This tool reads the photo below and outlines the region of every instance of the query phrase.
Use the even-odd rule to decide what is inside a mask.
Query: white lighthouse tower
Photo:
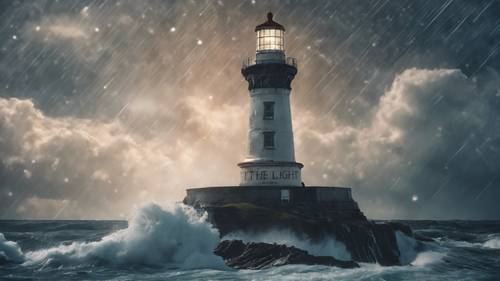
[[[241,168],[241,186],[301,186],[301,169],[303,165],[295,161],[293,135],[290,103],[291,83],[297,72],[297,67],[295,59],[286,56],[284,49],[284,27],[273,20],[273,13],[268,13],[266,22],[255,27],[257,42],[256,57],[245,61],[242,68],[242,74],[248,82],[251,102],[248,138],[248,154],[246,159],[237,165]]]
[[[272,207],[285,205],[291,208],[307,205],[313,215],[318,212],[332,218],[344,218],[366,220],[356,203],[351,197],[351,188],[326,186],[303,186],[301,179],[301,170],[303,165],[295,161],[294,146],[290,103],[291,83],[297,73],[297,64],[293,58],[286,57],[284,49],[284,27],[273,20],[273,15],[268,13],[266,22],[257,26],[255,30],[257,34],[257,46],[255,58],[249,59],[244,62],[241,71],[247,82],[251,101],[248,138],[248,151],[246,159],[237,165],[241,168],[241,178],[239,186],[218,186],[187,189],[187,194],[183,202],[194,207],[225,207],[229,204],[247,203],[259,206]],[[301,207],[297,210],[303,211]]]

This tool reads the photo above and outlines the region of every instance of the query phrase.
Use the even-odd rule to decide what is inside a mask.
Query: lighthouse
[[[241,170],[240,186],[301,186],[301,169],[303,165],[295,161],[294,144],[290,103],[291,89],[291,83],[297,73],[297,64],[295,59],[285,55],[285,28],[273,20],[273,14],[269,12],[266,21],[255,28],[257,41],[255,58],[250,58],[244,61],[241,72],[247,82],[250,96],[250,104],[247,158],[238,164]]]
[[[236,206],[240,203],[247,203],[258,206],[291,208],[305,206],[308,211],[320,210],[337,217],[341,214],[352,217],[363,217],[351,195],[351,189],[346,187],[322,186],[306,186],[301,183],[301,171],[303,165],[295,161],[294,144],[290,103],[291,91],[291,84],[297,73],[297,64],[295,59],[286,56],[284,35],[286,30],[282,25],[274,21],[272,13],[268,13],[266,21],[255,28],[257,43],[255,57],[244,60],[241,72],[248,84],[250,105],[248,137],[248,148],[246,158],[238,164],[241,174],[239,185],[203,187],[199,188],[188,188],[183,203],[197,207],[205,207],[224,208],[230,206]]]

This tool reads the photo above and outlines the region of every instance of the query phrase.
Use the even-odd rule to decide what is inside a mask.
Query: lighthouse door
[[[281,202],[284,203],[290,203],[290,191],[288,189],[284,189],[282,190],[281,191]]]

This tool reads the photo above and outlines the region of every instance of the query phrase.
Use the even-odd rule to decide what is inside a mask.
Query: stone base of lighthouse
[[[237,164],[241,169],[241,175],[240,186],[302,186],[301,175],[301,169],[303,166],[301,163],[293,162],[263,161],[250,161]]]
[[[310,186],[306,187],[281,186],[220,186],[216,187],[189,188],[183,202],[188,205],[195,206],[224,206],[230,204],[237,204],[244,203],[253,204],[257,206],[277,206],[285,205],[287,206],[304,205],[312,206],[321,205],[328,209],[334,210],[345,214],[358,213],[359,209],[357,204],[353,199],[351,193],[351,188],[341,187]]]

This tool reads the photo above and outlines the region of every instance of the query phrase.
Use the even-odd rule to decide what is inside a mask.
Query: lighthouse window
[[[266,120],[274,120],[274,102],[264,102],[264,114],[263,119]]]
[[[264,149],[274,149],[275,147],[275,132],[269,131],[265,132],[263,132],[264,140]]]

